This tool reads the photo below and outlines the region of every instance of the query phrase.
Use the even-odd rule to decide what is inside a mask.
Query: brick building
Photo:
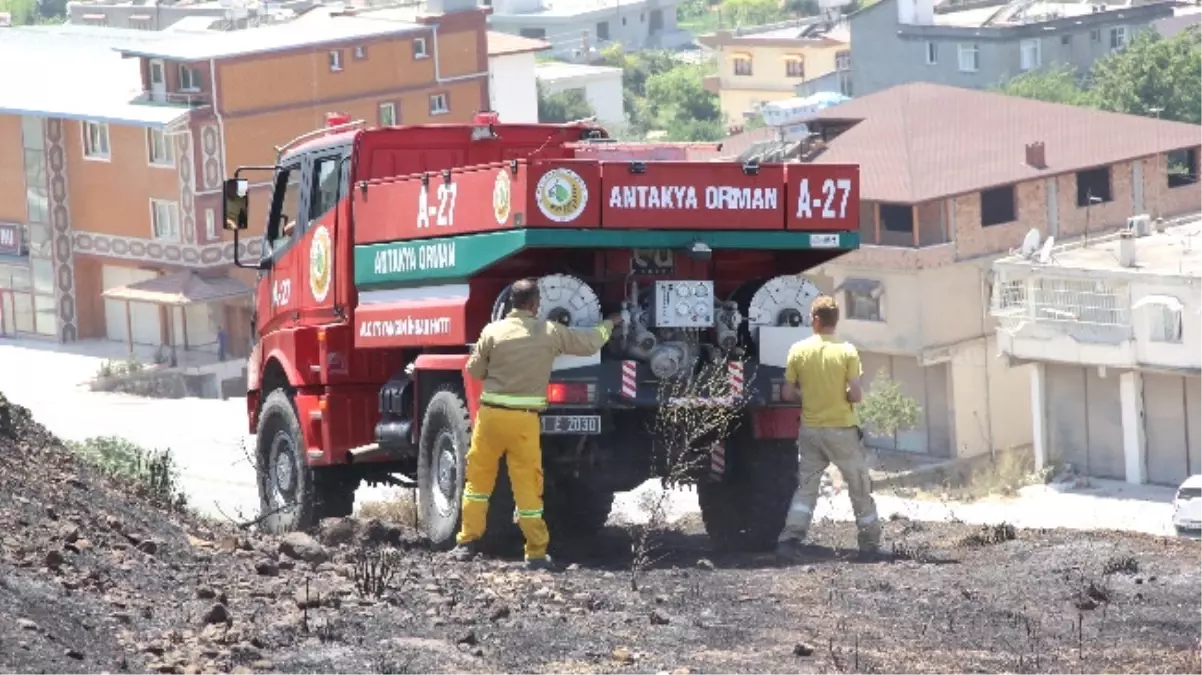
[[[61,341],[98,337],[151,345],[170,344],[215,347],[218,327],[226,328],[233,345],[246,345],[251,275],[233,273],[242,285],[217,280],[231,275],[234,245],[219,226],[221,182],[239,165],[274,164],[274,146],[324,125],[326,113],[341,112],[374,124],[467,121],[489,102],[485,14],[474,8],[399,21],[337,15],[320,8],[291,22],[238,31],[141,31],[68,25],[0,29],[0,54],[9,61],[39,63],[37,68],[0,71],[0,334],[53,335]],[[258,239],[244,243],[250,256],[258,253]],[[271,177],[260,173],[255,188],[264,189]]]
[[[966,456],[1031,444],[1030,378],[1026,368],[997,358],[994,321],[987,312],[993,288],[992,261],[1017,249],[1030,229],[1062,243],[1116,229],[1134,215],[1171,216],[1202,211],[1197,181],[1201,127],[938,85],[920,83],[896,87],[823,110],[809,124],[819,140],[808,161],[861,164],[861,249],[822,266],[815,281],[836,293],[845,313],[839,332],[861,348],[867,385],[882,370],[924,407],[920,425],[893,438],[872,438],[877,446],[947,456]]]

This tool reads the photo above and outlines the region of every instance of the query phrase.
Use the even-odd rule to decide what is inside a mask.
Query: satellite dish
[[[1042,264],[1046,264],[1050,262],[1052,249],[1054,244],[1054,236],[1049,236],[1045,241],[1039,253],[1038,261]]]
[[[1025,235],[1021,248],[1021,254],[1025,257],[1030,258],[1038,250],[1040,243],[1040,233],[1037,228],[1033,228]]]

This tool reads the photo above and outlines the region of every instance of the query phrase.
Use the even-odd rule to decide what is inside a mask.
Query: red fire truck
[[[463,372],[473,341],[486,324],[507,312],[507,290],[517,278],[538,278],[542,317],[576,327],[592,326],[613,310],[630,318],[594,358],[561,357],[556,363],[542,422],[548,524],[555,535],[592,533],[605,524],[615,495],[665,473],[650,421],[672,402],[661,400],[664,383],[687,381],[704,367],[728,369],[723,391],[692,391],[713,405],[738,406],[739,426],[730,434],[688,450],[710,460],[685,480],[696,483],[708,532],[723,547],[757,548],[774,544],[796,483],[797,408],[780,400],[787,346],[810,333],[808,307],[819,290],[800,273],[859,246],[859,175],[857,165],[662,160],[656,145],[646,145],[648,162],[629,144],[622,144],[620,159],[607,159],[608,134],[594,123],[506,124],[484,112],[472,123],[369,128],[343,117],[283,147],[274,166],[241,168],[226,182],[223,221],[236,237],[247,229],[253,171],[271,171],[265,228],[259,241],[241,242],[260,259],[237,261],[259,271],[247,400],[250,431],[257,434],[257,473],[265,526],[276,531],[310,527],[323,517],[350,514],[356,488],[364,482],[417,486],[421,525],[436,547],[451,546],[458,526],[465,460],[481,385]],[[490,535],[496,543],[518,536],[512,520],[513,503],[503,472],[490,506]]]

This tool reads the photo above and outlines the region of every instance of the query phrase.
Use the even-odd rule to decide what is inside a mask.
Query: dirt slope
[[[890,560],[858,564],[836,546],[855,541],[847,525],[823,525],[808,564],[781,567],[768,557],[713,557],[697,532],[676,532],[660,538],[656,567],[639,575],[639,591],[631,591],[626,533],[614,530],[591,542],[560,546],[574,564],[563,575],[528,574],[515,561],[449,562],[400,528],[375,521],[328,521],[315,536],[261,537],[167,513],[107,483],[79,464],[22,409],[0,400],[0,643],[0,672],[145,672],[274,671],[297,672],[1066,672],[1199,672],[1199,543],[1116,533],[1044,532],[891,522],[887,533],[898,554]],[[368,567],[384,573],[378,596],[366,588]]]

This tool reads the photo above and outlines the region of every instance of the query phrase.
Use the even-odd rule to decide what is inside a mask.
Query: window
[[[1150,341],[1162,343],[1180,344],[1183,340],[1183,318],[1181,310],[1167,305],[1156,304],[1149,307],[1149,313],[1151,321]]]
[[[1125,26],[1117,26],[1111,28],[1109,32],[1110,46],[1111,50],[1120,50],[1126,47],[1127,43],[1127,30]]]
[[[1174,188],[1189,185],[1195,185],[1198,181],[1198,151],[1194,149],[1171,151],[1167,156],[1167,184],[1169,188]]]
[[[1060,44],[1063,46],[1071,46],[1072,42],[1072,34],[1063,34],[1060,38]]]
[[[596,33],[598,40],[610,40],[609,24],[608,20],[596,23]]]
[[[31,259],[31,266],[33,286],[34,293],[48,294],[52,295],[54,292],[54,283],[53,264],[51,260],[47,259]]]
[[[751,76],[753,73],[752,64],[752,60],[750,56],[742,55],[740,56],[736,56],[733,61],[733,71],[735,76]]]
[[[155,166],[174,167],[175,164],[172,144],[164,132],[160,129],[149,129],[147,132],[147,140],[149,164]]]
[[[912,234],[914,230],[913,210],[911,206],[902,204],[880,204],[880,218],[882,229],[891,232]]]
[[[427,43],[425,38],[416,38],[413,42],[413,55],[415,59],[423,59],[428,57]]]
[[[786,56],[786,76],[792,78],[800,78],[804,79],[805,75],[804,62],[804,58],[799,55]]]
[[[180,240],[179,212],[177,203],[163,200],[151,199],[152,235],[153,240],[175,242]]]
[[[1022,40],[1020,44],[1020,69],[1024,71],[1035,69],[1040,67],[1041,63],[1041,41],[1039,38]]]
[[[883,321],[882,302],[883,287],[879,281],[871,279],[859,278],[847,278],[835,288],[835,292],[842,292],[844,296],[844,304],[847,318],[852,320],[871,321]]]
[[[1076,176],[1077,186],[1077,207],[1084,207],[1099,203],[1109,202],[1113,199],[1111,193],[1110,170],[1109,166],[1077,172]]]
[[[1016,220],[1015,190],[1013,185],[1008,185],[980,192],[981,204],[981,226],[992,226],[1012,222]]]
[[[328,52],[328,60],[329,70],[332,72],[339,72],[343,70],[342,54],[341,50],[333,50]]]
[[[449,113],[449,107],[448,96],[444,93],[437,94],[431,95],[429,100],[430,114],[433,115],[439,115]]]
[[[358,46],[354,48],[354,58],[357,60],[363,60],[367,58],[367,51],[366,47],[362,46]]]
[[[840,93],[845,96],[849,97],[853,97],[853,87],[851,77],[851,73],[848,71],[838,71],[838,77],[840,89]]]
[[[934,42],[928,41],[925,45],[925,61],[927,65],[934,65],[938,63],[938,45]]]
[[[297,218],[299,214],[299,207],[301,172],[300,162],[280,170],[273,184],[278,187],[283,185],[283,193],[279,200],[280,206],[273,223],[269,223],[267,238],[271,243],[270,249],[264,248],[265,255],[270,255],[286,247],[294,233]]]
[[[316,161],[313,171],[313,188],[311,192],[309,215],[309,222],[310,226],[334,209],[338,202],[340,196],[341,180],[341,168],[343,164],[339,155],[320,159]]]
[[[200,71],[195,68],[181,64],[179,67],[179,90],[182,92],[199,92],[202,87],[202,81]]]
[[[104,123],[84,122],[82,126],[83,134],[83,148],[85,158],[108,160],[110,156],[109,135],[108,125]]]
[[[836,70],[841,72],[843,71],[851,71],[851,54],[850,50],[843,50],[836,52],[835,58]]]
[[[393,126],[397,124],[396,113],[396,107],[394,102],[380,103],[378,107],[379,115],[379,126]]]
[[[205,235],[208,240],[213,240],[218,238],[216,226],[215,215],[214,209],[205,209]]]
[[[1091,42],[1101,42],[1101,29],[1093,29],[1090,33],[1090,38]]]
[[[976,43],[958,44],[958,64],[960,72],[976,72],[979,68],[979,49]]]

